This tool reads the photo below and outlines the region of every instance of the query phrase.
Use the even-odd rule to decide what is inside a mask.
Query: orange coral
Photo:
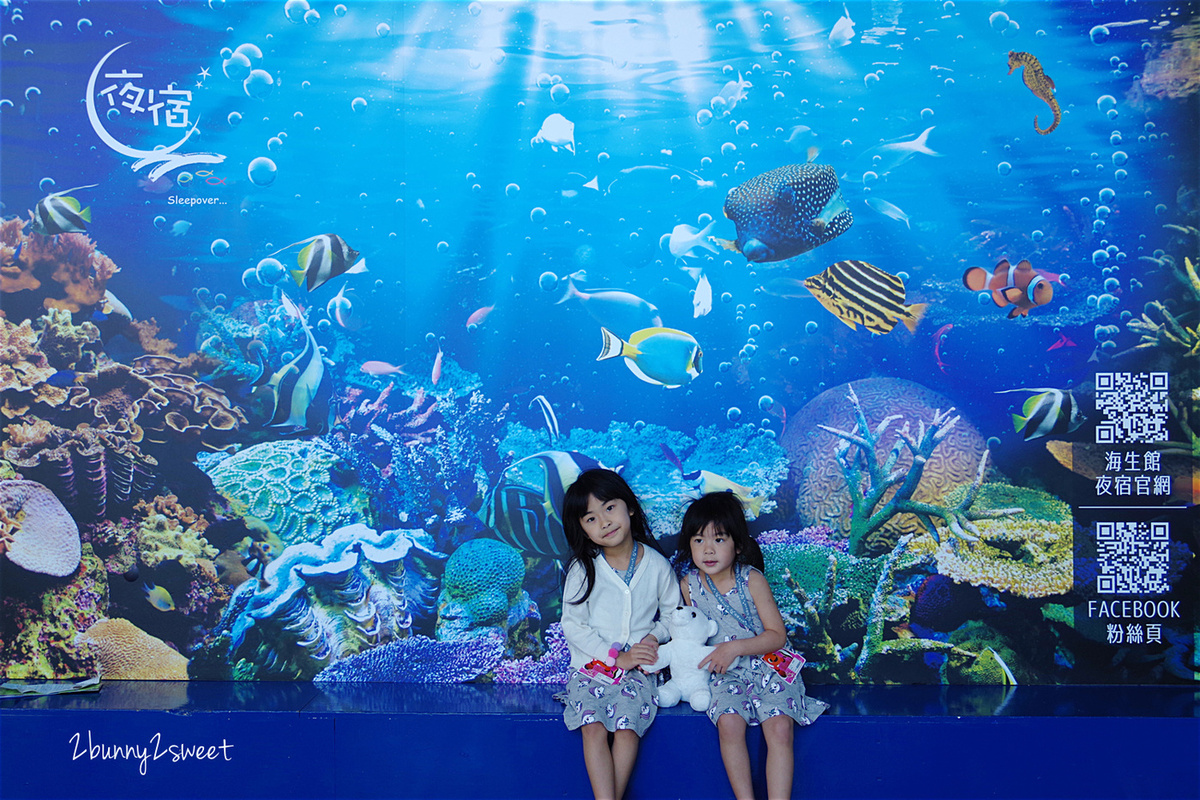
[[[96,647],[102,677],[109,680],[188,680],[187,668],[188,660],[161,640],[146,633],[124,618],[101,619],[77,637],[77,641]]]
[[[155,318],[143,321],[135,321],[130,324],[131,329],[139,344],[146,353],[157,355],[170,355],[175,351],[177,344],[171,340],[158,338],[160,328]]]
[[[0,394],[0,413],[9,418],[14,418],[25,414],[33,404],[40,403],[51,406],[61,405],[67,398],[67,393],[64,389],[45,383],[57,372],[37,346],[38,336],[29,320],[24,320],[19,326],[0,317],[0,386],[4,387]]]
[[[208,527],[208,520],[196,512],[191,507],[181,506],[177,496],[173,494],[155,496],[151,501],[139,501],[135,506],[135,510],[147,516],[158,514],[176,520],[184,527],[193,529],[198,534],[202,534]]]
[[[83,233],[63,233],[52,237],[25,230],[25,223],[18,219],[0,221],[0,292],[13,296],[30,293],[19,302],[13,297],[5,298],[6,315],[12,317],[14,308],[22,319],[36,316],[53,307],[76,313],[94,307],[103,301],[108,280],[119,271],[119,267],[106,255],[98,250],[90,238]],[[20,257],[16,258],[16,248],[22,245]]]

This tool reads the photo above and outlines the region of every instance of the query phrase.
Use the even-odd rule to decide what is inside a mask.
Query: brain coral
[[[208,473],[218,491],[231,501],[243,504],[249,514],[261,520],[286,543],[316,542],[339,528],[368,520],[369,504],[353,474],[341,459],[317,440],[287,440],[260,444],[249,447],[209,468]]]
[[[520,552],[506,543],[489,539],[478,539],[466,542],[453,553],[447,562],[438,601],[437,638],[442,641],[463,640],[496,633],[507,635],[508,628],[537,613],[522,586],[525,576],[524,560]]]
[[[0,529],[0,553],[4,553],[11,562],[29,571],[59,577],[70,575],[79,567],[81,555],[81,544],[78,527],[58,498],[43,485],[32,481],[9,480],[0,482],[0,506],[4,511],[5,522],[4,529]]]
[[[78,642],[95,646],[102,678],[112,680],[188,680],[187,659],[164,642],[146,633],[124,618],[100,620],[78,636]]]
[[[802,525],[827,524],[843,537],[849,536],[851,501],[844,477],[834,454],[843,440],[819,428],[818,424],[855,432],[856,423],[845,383],[820,394],[792,416],[781,441],[791,460],[789,486],[795,492],[797,517]],[[972,482],[986,446],[983,436],[965,419],[961,419],[929,458],[913,498],[919,502],[940,503],[950,489]],[[915,427],[921,422],[928,423],[936,411],[949,409],[953,404],[948,399],[916,383],[897,378],[870,378],[852,382],[871,430],[885,417],[896,413]],[[901,535],[925,530],[913,515],[903,514],[894,517],[872,537],[870,550],[874,553],[888,551]],[[880,460],[886,458],[897,438],[898,425],[893,425],[877,444],[876,455]],[[911,452],[904,448],[895,467],[906,471],[912,465]],[[894,492],[890,491],[882,498],[884,503]]]

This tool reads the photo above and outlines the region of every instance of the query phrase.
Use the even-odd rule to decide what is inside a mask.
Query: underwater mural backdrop
[[[814,683],[1183,683],[1197,680],[1197,356],[1200,349],[1200,6],[1189,2],[335,2],[331,0],[78,2],[0,0],[0,669],[7,680],[64,678],[548,683],[564,679],[569,663],[560,621],[564,488],[591,466],[619,469],[645,504],[658,543],[671,553],[686,499],[717,490],[743,498],[792,642]]]

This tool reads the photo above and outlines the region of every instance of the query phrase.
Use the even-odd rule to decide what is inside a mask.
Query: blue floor
[[[108,682],[98,694],[0,700],[0,798],[477,798],[570,798],[590,796],[577,735],[564,730],[550,687],[378,684]],[[812,727],[796,731],[797,778],[794,798],[1191,798],[1200,798],[1200,696],[1189,687],[814,687],[809,692],[832,706]],[[628,798],[730,798],[713,728],[703,715],[677,708],[663,711],[645,738]],[[751,756],[761,762],[765,754],[759,737],[751,735]]]

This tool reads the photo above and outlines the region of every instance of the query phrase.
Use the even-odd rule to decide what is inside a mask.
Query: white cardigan
[[[671,613],[682,603],[679,581],[665,558],[652,548],[643,545],[640,549],[643,554],[628,587],[601,553],[594,558],[596,579],[591,595],[581,604],[572,604],[584,591],[586,576],[582,564],[574,563],[565,578],[561,624],[571,655],[571,667],[576,670],[594,659],[605,659],[613,642],[632,646],[651,633],[662,643],[669,638],[667,623]]]

